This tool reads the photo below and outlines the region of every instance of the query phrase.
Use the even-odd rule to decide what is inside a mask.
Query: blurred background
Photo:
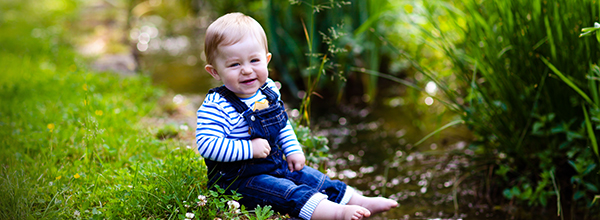
[[[317,148],[308,150],[313,163],[333,178],[341,179],[367,196],[383,196],[398,200],[401,206],[383,217],[395,219],[403,218],[528,219],[541,215],[548,219],[592,219],[600,215],[598,200],[600,181],[596,135],[600,122],[600,100],[598,90],[600,47],[595,32],[582,37],[582,28],[591,27],[599,20],[600,4],[594,0],[571,1],[519,0],[494,1],[408,0],[265,0],[255,1],[227,0],[49,0],[29,1],[3,0],[0,4],[2,36],[27,36],[17,41],[0,41],[3,54],[21,50],[38,41],[49,43],[49,52],[57,42],[68,43],[91,71],[115,73],[127,77],[149,76],[152,84],[195,101],[193,105],[197,109],[208,89],[219,85],[204,69],[203,36],[208,25],[218,17],[228,12],[241,12],[255,18],[265,29],[273,58],[270,64],[270,77],[282,84],[281,91],[290,114],[298,126],[308,127],[316,135],[327,138]],[[10,85],[10,77],[0,81]]]

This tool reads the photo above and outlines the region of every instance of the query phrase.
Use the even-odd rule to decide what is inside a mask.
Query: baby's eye
[[[261,60],[257,59],[252,59],[251,62],[259,62]]]
[[[234,64],[230,64],[229,67],[234,67],[239,66],[239,63],[232,63]]]

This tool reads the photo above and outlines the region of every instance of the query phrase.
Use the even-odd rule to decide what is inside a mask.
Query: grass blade
[[[543,57],[541,57],[542,61],[564,82],[573,89],[584,98],[587,102],[591,104],[595,107],[597,107],[593,101],[578,87],[570,80],[564,75],[546,59]]]
[[[450,122],[447,124],[427,135],[416,143],[413,145],[416,146],[420,144],[432,136],[450,127],[455,125],[464,123],[465,121],[461,119],[457,120]]]
[[[592,124],[588,115],[587,108],[586,110],[585,105],[582,104],[582,108],[584,113],[586,129],[590,140],[591,142],[591,146],[592,148],[599,160],[600,162],[600,155],[598,151],[598,146],[594,131],[592,127]]]

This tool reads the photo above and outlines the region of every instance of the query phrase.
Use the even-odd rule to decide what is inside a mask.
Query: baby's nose
[[[248,66],[243,66],[242,69],[242,74],[248,74],[252,73],[252,68],[251,68]]]

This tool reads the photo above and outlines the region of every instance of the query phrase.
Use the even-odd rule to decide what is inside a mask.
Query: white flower
[[[241,206],[240,205],[237,201],[231,200],[233,201],[229,201],[227,202],[229,209],[237,209]]]
[[[76,217],[80,217],[80,212],[77,210],[74,211],[74,216]]]
[[[193,219],[195,216],[195,214],[189,212],[185,214],[186,218],[191,219]]]
[[[198,206],[202,206],[206,205],[207,201],[206,196],[202,195],[199,195],[198,198],[199,201],[197,202]]]

